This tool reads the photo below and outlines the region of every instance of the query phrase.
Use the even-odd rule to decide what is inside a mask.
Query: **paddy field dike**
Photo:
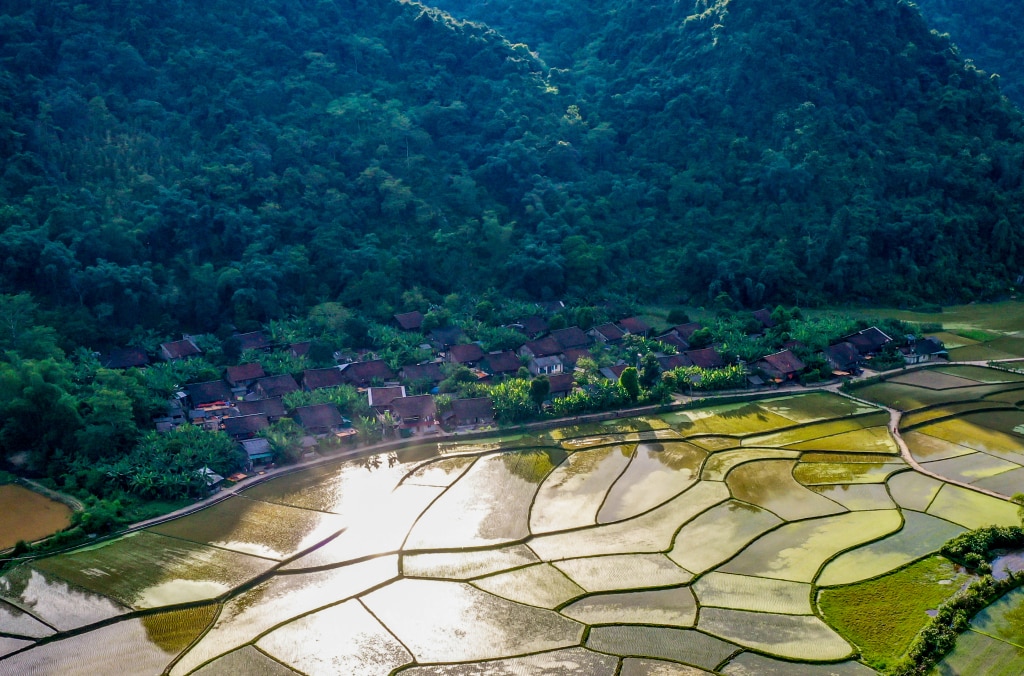
[[[1021,492],[1024,465],[1024,375],[990,368],[945,366],[901,374],[855,391],[856,399],[829,392],[798,394],[463,443],[448,441],[302,471],[251,488],[203,511],[112,540],[22,565],[0,577],[0,674],[400,674],[404,676],[498,674],[662,675],[872,674],[896,661],[936,607],[957,592],[971,576],[936,554],[943,542],[971,528],[1019,523],[1016,505],[997,496]],[[1024,600],[1015,592],[979,615],[937,674],[1024,672],[1024,643],[1020,631]],[[889,429],[890,414],[882,405],[902,410],[899,431],[925,475],[905,462]]]

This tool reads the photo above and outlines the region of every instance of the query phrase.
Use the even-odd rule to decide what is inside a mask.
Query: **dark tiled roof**
[[[625,332],[615,324],[611,323],[607,323],[594,327],[592,330],[598,333],[607,340],[612,342],[623,339]]]
[[[466,363],[476,362],[484,357],[484,353],[481,347],[475,343],[453,345],[449,350],[450,361],[463,364]]]
[[[251,415],[231,417],[224,418],[222,424],[225,432],[235,438],[250,437],[269,426],[269,422],[266,415],[259,414]]]
[[[700,322],[690,322],[688,323],[682,324],[672,327],[672,330],[679,334],[679,336],[685,340],[689,341],[693,333],[704,327]]]
[[[283,374],[262,378],[256,381],[255,386],[263,392],[264,397],[278,397],[299,390],[299,386],[290,374]]]
[[[405,380],[410,381],[426,381],[438,383],[444,379],[440,364],[435,361],[424,364],[402,366],[402,375]]]
[[[485,358],[486,367],[492,374],[515,373],[523,365],[516,353],[512,351],[505,351],[503,352],[495,352],[487,354]]]
[[[383,360],[378,359],[362,362],[355,362],[343,366],[341,372],[345,381],[356,386],[365,387],[375,380],[385,381],[395,379],[395,374]]]
[[[846,371],[856,367],[860,359],[860,353],[852,343],[844,341],[840,343],[826,347],[823,351],[827,360],[831,363],[833,367]]]
[[[297,407],[294,412],[297,422],[304,428],[308,430],[327,429],[342,425],[343,421],[342,416],[335,404],[325,403],[309,406]]]
[[[651,330],[651,326],[638,317],[633,316],[623,319],[618,322],[618,325],[630,334],[639,335],[645,334]]]
[[[876,327],[870,327],[846,337],[845,340],[854,345],[861,354],[866,354],[877,351],[892,340],[889,336]]]
[[[261,414],[268,416],[270,418],[279,418],[285,416],[285,408],[282,400],[279,396],[272,398],[250,401],[237,401],[232,403],[238,416],[243,416]]]
[[[392,404],[395,414],[405,421],[417,418],[422,419],[435,418],[437,414],[434,398],[430,395],[420,395],[416,396],[395,399]]]
[[[565,351],[563,355],[563,361],[567,367],[574,368],[579,359],[584,358],[592,359],[593,357],[590,351],[584,348],[573,348]]]
[[[304,371],[302,381],[304,387],[309,390],[334,387],[345,384],[346,380],[339,368],[323,368],[321,369],[308,369]]]
[[[308,354],[311,347],[311,341],[302,341],[300,342],[292,343],[289,347],[289,352],[296,357],[300,357]]]
[[[685,354],[677,354],[657,358],[660,365],[663,371],[671,370],[676,368],[694,365],[692,362]]]
[[[777,323],[771,318],[771,311],[765,308],[763,308],[752,313],[753,318],[759,322],[764,328],[773,328]]]
[[[465,335],[459,327],[452,326],[435,328],[430,331],[430,336],[432,340],[443,348],[458,344],[460,339]]]
[[[683,351],[688,350],[690,346],[688,342],[680,337],[678,333],[673,331],[657,337],[656,340],[665,345],[670,345],[674,347],[679,351]]]
[[[804,370],[806,366],[795,354],[788,350],[784,350],[773,354],[767,355],[760,360],[767,366],[766,370],[771,370],[783,375],[795,374]]]
[[[217,380],[190,384],[186,386],[186,391],[194,407],[198,407],[204,405],[216,402],[228,402],[232,399],[232,394],[227,384],[222,380]]]
[[[465,424],[476,422],[490,421],[494,419],[493,403],[491,398],[487,397],[478,397],[480,398],[462,399],[457,399],[452,401],[452,410],[457,421],[461,424]]]
[[[265,377],[266,375],[262,365],[256,362],[235,366],[231,366],[226,369],[226,379],[230,384],[235,385]]]
[[[628,366],[627,364],[617,364],[612,366],[600,369],[600,371],[608,380],[617,380]]]
[[[537,316],[531,316],[521,319],[518,323],[522,326],[525,333],[529,336],[533,336],[547,331],[549,326],[547,321],[543,317]]]
[[[550,337],[554,338],[563,350],[574,348],[586,347],[590,344],[590,340],[586,333],[576,326],[550,332]]]
[[[101,362],[104,367],[114,369],[123,369],[144,366],[149,364],[149,358],[145,351],[140,348],[133,347],[112,350]]]
[[[725,366],[725,361],[715,348],[710,347],[702,349],[688,351],[684,354],[692,361],[693,365],[706,369],[720,368]]]
[[[939,353],[945,351],[944,344],[939,340],[933,337],[929,337],[917,341],[914,346],[914,352],[919,355],[930,355]]]
[[[203,353],[194,342],[189,338],[184,339],[161,344],[161,351],[168,359],[181,359],[201,354]]]
[[[522,349],[528,350],[534,357],[540,357],[553,355],[561,352],[565,349],[559,343],[553,336],[547,336],[543,338],[525,343]]]
[[[425,316],[419,310],[405,313],[395,314],[394,318],[399,327],[407,331],[420,330]]]
[[[248,333],[236,334],[232,338],[237,340],[242,351],[249,350],[259,350],[269,348],[271,344],[270,340],[264,335],[262,331],[257,331]]]
[[[370,406],[377,407],[390,406],[395,399],[405,397],[405,388],[401,386],[392,386],[390,387],[371,387],[367,389],[368,402]]]
[[[550,389],[551,393],[566,393],[571,391],[574,386],[574,375],[570,373],[562,373],[564,374],[549,375]]]

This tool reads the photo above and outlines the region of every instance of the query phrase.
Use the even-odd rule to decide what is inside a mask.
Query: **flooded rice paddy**
[[[886,429],[886,412],[837,395],[816,393],[574,427],[501,441],[433,444],[375,462],[349,461],[271,481],[196,514],[98,545],[23,565],[0,577],[0,674],[101,673],[210,674],[558,674],[648,676],[655,674],[869,674],[857,645],[830,625],[816,605],[817,590],[885,575],[936,550],[945,539],[979,524],[1016,522],[1014,505],[916,473],[903,463]],[[996,400],[991,410],[951,410],[905,431],[919,459],[960,480],[989,481],[1020,469],[1016,455],[1024,446],[1014,404]],[[1023,384],[996,374],[956,371],[873,387],[887,402],[925,399],[917,391],[964,394],[942,398],[942,406],[978,400]],[[1004,624],[1020,612],[1017,606],[993,609],[984,626]]]

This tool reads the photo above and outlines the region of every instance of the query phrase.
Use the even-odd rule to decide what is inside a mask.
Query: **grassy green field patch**
[[[866,662],[873,667],[881,669],[893,664],[904,654],[912,640],[929,619],[927,611],[936,608],[957,592],[966,579],[966,574],[957,572],[953,563],[941,556],[932,556],[886,576],[846,586],[821,590],[818,597],[818,604],[824,618],[836,630],[860,649]]]

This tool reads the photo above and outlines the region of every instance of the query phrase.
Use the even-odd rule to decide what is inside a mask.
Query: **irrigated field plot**
[[[700,674],[867,674],[857,651],[878,665],[897,656],[931,608],[959,587],[958,575],[931,554],[944,540],[970,526],[1016,518],[1015,505],[915,473],[902,462],[887,428],[888,413],[838,395],[815,393],[553,430],[510,440],[422,445],[375,463],[349,461],[265,484],[203,512],[126,537],[24,565],[0,577],[0,674],[46,673],[259,674],[400,674],[406,676],[544,674],[587,676],[696,676]],[[924,461],[960,478],[990,480],[1017,472],[1014,420],[963,406],[953,399],[943,416],[921,419],[913,437]],[[989,393],[1020,384],[978,371],[951,371],[886,383],[884,392]],[[1015,607],[994,609],[983,625],[995,635],[1017,615]]]

